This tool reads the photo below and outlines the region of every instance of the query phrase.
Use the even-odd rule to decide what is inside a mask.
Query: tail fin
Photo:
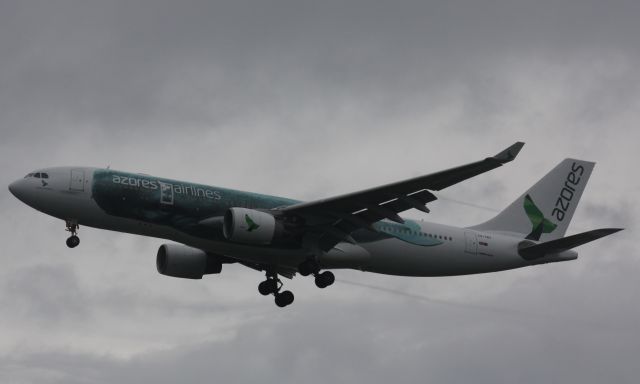
[[[473,227],[478,230],[513,232],[521,234],[527,239],[548,241],[560,238],[564,236],[595,164],[591,162],[573,159],[565,159],[515,201],[495,217],[486,222]]]

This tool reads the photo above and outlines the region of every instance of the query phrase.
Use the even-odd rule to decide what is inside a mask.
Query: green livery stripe
[[[420,226],[415,222],[411,220],[406,220],[404,224],[400,224],[385,222],[378,222],[373,224],[375,229],[380,232],[396,238],[402,241],[416,245],[423,246],[435,246],[443,244],[443,241],[439,239],[435,235],[422,232]]]

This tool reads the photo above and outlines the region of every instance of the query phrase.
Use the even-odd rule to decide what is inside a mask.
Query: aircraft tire
[[[278,307],[284,307],[290,305],[294,300],[294,296],[292,292],[290,291],[284,291],[275,295],[275,302]]]
[[[74,235],[72,236],[70,236],[66,241],[66,245],[70,248],[74,248],[78,246],[80,242],[80,240],[78,236]]]
[[[303,262],[298,266],[298,272],[303,276],[307,276],[317,272],[319,268],[318,263],[312,260],[307,260]]]
[[[322,272],[324,273],[318,274],[315,278],[315,283],[318,288],[325,288],[331,285],[335,282],[335,277],[333,273],[329,271]]]
[[[258,285],[258,289],[259,293],[265,296],[274,293],[277,289],[277,284],[276,280],[272,279],[267,280],[263,281]]]

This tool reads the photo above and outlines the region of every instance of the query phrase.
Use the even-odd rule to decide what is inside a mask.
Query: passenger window
[[[49,177],[47,173],[41,173],[41,177],[45,179],[48,179]]]
[[[41,173],[35,173],[34,176],[36,178],[41,178]]]

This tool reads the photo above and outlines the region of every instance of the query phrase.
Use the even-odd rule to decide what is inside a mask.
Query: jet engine
[[[202,279],[203,275],[220,273],[222,268],[222,263],[215,255],[209,254],[199,249],[177,244],[162,244],[158,250],[156,261],[157,269],[160,274],[175,277],[193,279]]]
[[[272,215],[266,212],[243,208],[231,208],[224,214],[223,231],[224,237],[228,240],[240,243],[262,245],[271,244],[275,237],[282,233],[283,229],[282,224]]]

